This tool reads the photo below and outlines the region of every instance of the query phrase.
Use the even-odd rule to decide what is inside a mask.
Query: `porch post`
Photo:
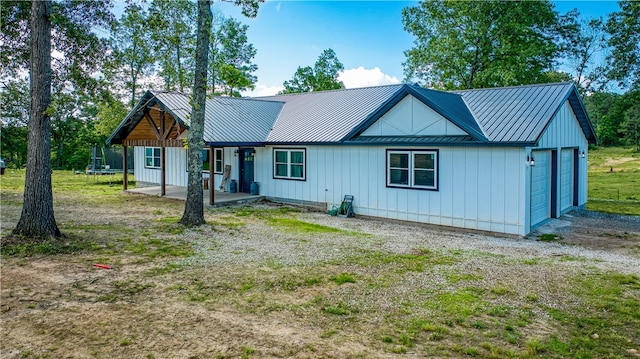
[[[214,156],[215,154],[214,147],[210,145],[209,162],[209,205],[213,206],[214,204],[214,179],[215,165]]]
[[[166,159],[165,152],[164,141],[162,141],[161,154],[161,196],[165,196],[166,194]]]
[[[161,196],[166,196],[166,154],[165,145],[166,147],[164,136],[159,138],[161,143]],[[160,130],[164,135],[165,111],[160,111],[160,124],[161,128]]]
[[[123,144],[123,189],[125,192],[128,188],[128,172],[127,153],[127,146]]]

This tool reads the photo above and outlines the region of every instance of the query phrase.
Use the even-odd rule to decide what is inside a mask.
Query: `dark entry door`
[[[254,156],[255,150],[252,148],[243,148],[239,150],[239,157],[240,181],[239,185],[240,185],[239,191],[241,192],[250,193],[250,188],[251,184],[254,180]]]

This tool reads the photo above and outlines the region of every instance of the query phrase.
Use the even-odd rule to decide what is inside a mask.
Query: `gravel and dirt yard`
[[[2,190],[1,337],[0,358],[360,358],[439,357],[522,358],[532,357],[640,358],[640,217],[608,215],[589,211],[573,212],[549,223],[525,239],[432,226],[358,218],[345,219],[303,209],[269,203],[206,210],[207,225],[189,230],[177,224],[184,206],[182,202],[107,191],[108,201],[68,193],[56,194],[56,219],[67,237],[57,243],[25,243],[7,235],[20,216],[20,193]],[[96,263],[113,266],[112,270],[95,267]]]

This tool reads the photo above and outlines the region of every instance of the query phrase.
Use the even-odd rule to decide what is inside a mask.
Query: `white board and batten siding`
[[[525,190],[526,167],[523,148],[509,147],[361,146],[330,145],[326,146],[303,146],[306,150],[306,181],[273,179],[273,148],[279,146],[268,146],[256,152],[256,181],[260,182],[261,194],[269,197],[327,204],[329,208],[334,205],[339,205],[345,195],[353,195],[355,213],[363,215],[514,234],[525,234]],[[464,131],[412,96],[407,96],[363,132],[362,136],[445,136],[466,135]],[[387,149],[438,150],[438,190],[425,190],[387,187],[386,176],[386,153]]]
[[[525,230],[525,188],[526,164],[523,160],[524,152],[523,148],[507,147],[418,147],[410,149],[417,150],[426,149],[439,151],[438,164],[439,187],[437,191],[386,187],[386,150],[394,147],[338,146],[306,146],[306,164],[307,168],[306,181],[273,179],[273,146],[259,149],[256,154],[256,181],[260,182],[260,194],[273,198],[297,200],[335,205],[339,205],[345,195],[354,195],[354,206],[356,214],[450,226],[523,235]]]
[[[561,160],[560,150],[565,149],[578,149],[580,153],[584,150],[585,158],[579,157],[578,165],[579,173],[579,182],[578,205],[584,205],[587,201],[587,174],[588,142],[572,109],[567,100],[560,109],[543,134],[538,144],[537,148],[555,149],[559,151],[558,155]]]
[[[166,186],[181,186],[186,187],[188,182],[187,161],[187,156],[186,149],[181,147],[166,147]],[[139,146],[134,147],[134,172],[137,185],[156,186],[160,185],[162,172],[160,168],[149,168],[145,166],[145,147]],[[235,148],[223,148],[223,169],[226,164],[232,165],[231,178],[237,180],[238,176],[238,157],[234,154]],[[222,174],[214,174],[214,179],[216,190],[222,181]]]
[[[363,132],[362,136],[435,136],[458,135],[467,135],[467,133],[416,98],[412,96],[408,95],[392,108],[373,124]]]

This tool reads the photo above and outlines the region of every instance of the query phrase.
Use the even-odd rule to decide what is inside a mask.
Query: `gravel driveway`
[[[610,269],[631,274],[640,274],[640,217],[611,215],[582,210],[569,213],[557,219],[553,219],[526,237],[509,237],[496,234],[467,231],[453,228],[365,218],[346,218],[333,217],[317,212],[303,212],[297,214],[297,218],[303,221],[370,235],[366,236],[324,235],[312,239],[312,245],[295,240],[287,235],[276,231],[265,232],[262,227],[250,223],[238,230],[220,234],[215,242],[198,240],[198,236],[195,232],[192,239],[198,246],[201,253],[195,260],[201,262],[237,264],[268,260],[288,265],[311,264],[335,260],[369,250],[378,250],[396,253],[409,253],[421,248],[432,250],[467,250],[484,252],[516,259],[538,259],[564,256],[582,259],[576,262],[577,266],[584,265],[585,259],[590,265],[606,270]],[[538,237],[544,233],[559,234],[558,240],[544,241]],[[275,204],[267,204],[263,206],[275,206]]]

